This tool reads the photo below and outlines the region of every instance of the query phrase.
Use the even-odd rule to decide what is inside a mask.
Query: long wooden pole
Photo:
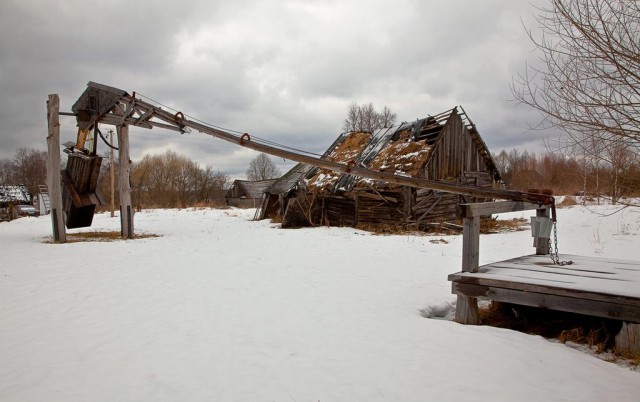
[[[250,149],[291,160],[304,163],[338,172],[384,181],[389,183],[471,196],[521,201],[547,205],[553,205],[555,200],[552,196],[501,189],[472,187],[450,182],[430,180],[398,175],[392,173],[375,171],[367,168],[330,161],[318,157],[302,154],[292,150],[284,149],[251,140],[250,134],[237,135],[191,120],[183,116],[182,113],[172,114],[153,105],[129,95],[125,95],[122,100],[130,104],[134,102],[136,107],[147,111],[148,115],[156,118],[168,124],[150,123],[149,119],[134,119],[128,116],[102,116],[102,122],[108,124],[116,124],[120,121],[149,128],[153,126],[179,131],[187,127],[198,131]]]
[[[47,107],[48,132],[47,141],[48,149],[47,172],[47,184],[49,193],[53,234],[53,241],[59,243],[66,243],[66,230],[64,222],[64,218],[61,185],[61,176],[60,137],[59,108],[59,97],[56,93],[48,96]]]

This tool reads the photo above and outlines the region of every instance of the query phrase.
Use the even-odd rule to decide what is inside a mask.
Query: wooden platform
[[[572,260],[574,264],[562,266],[554,265],[548,255],[531,255],[480,266],[477,272],[461,272],[449,275],[448,279],[452,282],[452,292],[459,295],[474,298],[483,298],[498,301],[570,312],[640,323],[640,261],[619,260],[570,255],[560,255],[561,260]]]

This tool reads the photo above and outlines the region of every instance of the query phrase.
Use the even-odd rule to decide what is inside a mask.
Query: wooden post
[[[134,221],[133,216],[134,212],[131,203],[131,197],[130,176],[131,164],[129,152],[129,146],[128,125],[117,126],[116,129],[118,139],[119,155],[119,178],[118,176],[120,208],[121,232],[122,238],[133,238],[134,234]]]
[[[640,357],[640,323],[623,322],[622,328],[615,338],[616,351],[621,354]]]
[[[534,237],[534,242],[533,244],[536,249],[536,255],[549,255],[549,246],[550,238]],[[549,208],[547,206],[546,208],[536,209],[536,217],[550,218]]]
[[[47,171],[47,184],[49,192],[52,224],[53,232],[53,240],[57,243],[66,243],[66,230],[64,220],[61,185],[61,178],[60,135],[59,110],[59,97],[56,93],[48,96],[47,107],[48,131],[47,142],[48,148]]]
[[[464,217],[463,222],[463,239],[462,262],[462,271],[474,273],[478,272],[479,260],[479,247],[480,219],[479,215],[470,217]],[[458,295],[457,300],[455,316],[455,321],[459,323],[471,325],[479,325],[480,321],[477,302],[477,298],[470,297],[462,295]]]
[[[110,188],[110,216],[114,218],[115,202],[114,195],[115,191],[114,186],[115,188],[115,183],[114,160],[114,149],[110,148]],[[109,130],[110,138],[110,143],[113,144],[113,130],[111,129]]]

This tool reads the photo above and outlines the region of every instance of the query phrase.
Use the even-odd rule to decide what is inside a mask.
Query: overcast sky
[[[412,121],[462,104],[492,152],[513,149],[541,150],[543,133],[527,129],[539,116],[514,102],[508,86],[512,78],[537,57],[522,25],[533,26],[534,5],[526,0],[447,1],[423,0],[311,1],[241,0],[176,1],[4,0],[0,2],[0,159],[11,158],[19,147],[46,150],[46,102],[48,94],[59,93],[62,111],[69,111],[90,80],[141,94],[209,123],[321,154],[338,135],[350,103],[373,103],[377,109],[387,106],[398,115],[399,121]],[[169,148],[200,163],[228,172],[233,178],[243,178],[247,165],[257,153],[199,133],[181,135],[161,129],[131,129],[132,160],[139,160],[145,153],[161,153]],[[74,118],[62,117],[61,142],[75,140],[76,131]],[[284,170],[293,163],[273,159]],[[99,153],[107,153],[107,146],[99,146]],[[533,2],[545,6],[544,0]]]

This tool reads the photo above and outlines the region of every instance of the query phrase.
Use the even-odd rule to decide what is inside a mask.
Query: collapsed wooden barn
[[[500,174],[487,147],[474,125],[461,108],[461,113],[457,107],[442,113],[412,122],[374,132],[351,132],[340,135],[322,157],[327,160],[410,177],[453,182],[457,184],[488,188],[494,187],[500,182]],[[490,201],[490,200],[398,185],[314,167],[305,174],[295,191],[289,191],[289,198],[283,218],[283,227],[322,225],[372,227],[397,227],[425,230],[435,225],[455,221],[457,217],[457,205],[461,203]]]

